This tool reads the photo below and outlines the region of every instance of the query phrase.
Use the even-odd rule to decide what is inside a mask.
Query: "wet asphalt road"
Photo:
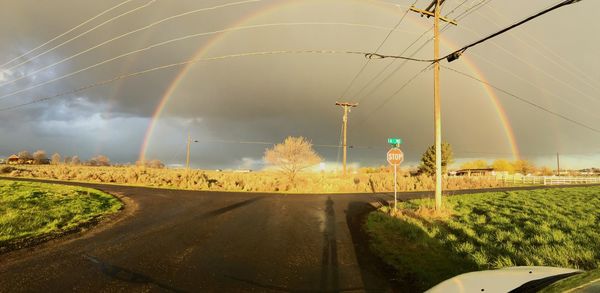
[[[363,216],[373,209],[369,202],[392,199],[391,195],[285,195],[184,191],[88,184],[66,183],[91,187],[124,196],[128,206],[118,217],[87,232],[75,234],[56,241],[0,255],[0,292],[60,292],[69,291],[92,292],[298,292],[387,292],[393,290],[385,270],[377,259],[369,252],[366,237],[361,229]],[[401,193],[401,199],[431,196],[430,192]],[[459,193],[478,192],[471,190]]]
[[[87,292],[139,291],[214,292],[291,292],[390,291],[390,284],[370,254],[360,230],[360,217],[372,209],[368,202],[386,196],[358,195],[279,195],[182,191],[76,183],[129,197],[137,206],[137,210],[114,223],[104,224],[87,232],[33,248],[16,251],[0,256],[0,292],[78,291]]]

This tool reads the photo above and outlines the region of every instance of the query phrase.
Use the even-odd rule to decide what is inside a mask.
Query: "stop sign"
[[[387,153],[387,160],[390,165],[400,165],[403,161],[404,157],[403,153],[400,149],[396,148],[391,148]]]

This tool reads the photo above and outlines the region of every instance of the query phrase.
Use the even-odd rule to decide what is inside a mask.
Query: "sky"
[[[195,142],[191,146],[191,165],[197,168],[261,169],[264,149],[288,136],[303,136],[309,139],[329,166],[336,166],[340,158],[340,139],[343,109],[334,105],[336,101],[360,103],[349,115],[348,134],[349,162],[355,166],[383,166],[389,137],[402,137],[406,165],[416,165],[426,148],[433,143],[433,73],[427,63],[386,59],[367,59],[359,54],[287,53],[255,55],[259,52],[321,50],[375,52],[432,59],[432,19],[406,12],[414,0],[371,1],[367,0],[253,0],[249,1],[179,0],[81,1],[3,0],[0,19],[0,158],[22,150],[43,150],[86,159],[101,153],[117,163],[135,162],[143,154],[145,159],[158,159],[173,167],[184,163],[188,133]],[[441,68],[441,83],[443,139],[453,146],[457,164],[472,159],[522,158],[555,168],[556,152],[561,154],[561,168],[600,167],[600,133],[573,122],[600,129],[600,58],[596,57],[600,42],[595,36],[599,25],[583,13],[600,9],[599,1],[585,0],[550,13],[469,50],[459,60],[441,65],[464,72],[564,117],[560,118],[449,69]],[[538,12],[560,1],[447,0],[441,12],[459,23],[442,30],[442,55]],[[200,60],[188,66],[173,66],[105,83],[115,77],[192,59],[223,58]],[[419,0],[415,6],[425,8],[430,1]]]

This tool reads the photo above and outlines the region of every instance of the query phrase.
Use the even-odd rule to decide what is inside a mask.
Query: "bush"
[[[11,166],[2,166],[0,169],[0,174],[6,174],[10,173],[15,170],[15,168]]]

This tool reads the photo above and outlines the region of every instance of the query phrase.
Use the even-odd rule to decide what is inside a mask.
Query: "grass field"
[[[443,280],[464,272],[522,265],[567,267],[588,270],[600,267],[600,187],[545,189],[529,191],[495,192],[447,197],[444,202],[451,212],[448,217],[432,218],[423,212],[423,207],[432,205],[431,200],[415,200],[399,204],[402,213],[396,217],[390,216],[385,209],[370,214],[365,227],[371,236],[371,245],[374,251],[396,271],[397,278],[417,290],[427,289]]]
[[[51,184],[0,180],[0,252],[14,246],[19,246],[43,237],[50,237],[78,227],[91,221],[98,219],[98,217],[118,211],[122,205],[118,199],[110,195],[93,189]]]
[[[582,286],[594,284],[594,289],[588,288],[587,291],[574,291],[577,292],[598,292],[598,289],[600,289],[600,269],[597,269],[589,271],[565,279],[555,283],[541,290],[539,293],[554,293],[573,292],[572,289],[577,288]]]

